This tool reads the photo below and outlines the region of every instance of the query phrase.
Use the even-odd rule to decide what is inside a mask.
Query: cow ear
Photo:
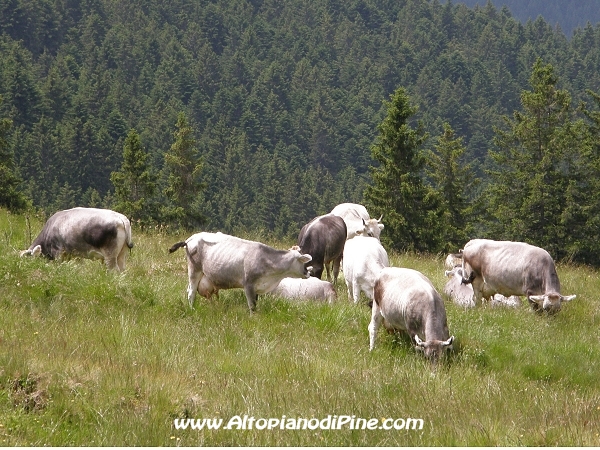
[[[576,295],[572,295],[568,296],[561,296],[561,301],[566,302],[573,300],[575,297],[576,299]]]
[[[532,295],[528,297],[528,299],[538,304],[542,304],[544,302],[545,296],[543,295]]]
[[[299,258],[300,262],[304,264],[311,261],[312,260],[312,256],[309,254],[301,254]]]

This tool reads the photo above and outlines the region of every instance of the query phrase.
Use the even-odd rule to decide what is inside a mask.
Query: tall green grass
[[[558,266],[564,293],[579,295],[556,316],[537,315],[525,304],[515,309],[484,307],[466,310],[446,302],[450,332],[456,336],[455,351],[434,368],[403,339],[380,330],[373,353],[368,351],[369,307],[348,302],[344,281],[338,281],[338,302],[333,305],[288,301],[269,295],[260,297],[256,314],[250,314],[242,290],[221,291],[219,300],[197,297],[194,310],[189,310],[185,296],[187,277],[184,253],[167,254],[168,246],[186,237],[137,232],[125,273],[108,272],[99,261],[76,260],[60,263],[17,256],[30,243],[25,218],[0,212],[0,445],[121,445],[160,446],[233,445],[256,446],[433,446],[600,445],[600,391],[599,272],[585,267]],[[329,415],[353,415],[364,418],[423,418],[423,430],[175,430],[172,421],[177,418],[222,418],[226,421],[235,415],[259,418],[325,418]],[[390,254],[392,265],[416,268],[427,275],[441,292],[444,282],[442,257]],[[31,228],[34,237],[43,224],[32,218]],[[269,243],[286,249],[291,243]]]

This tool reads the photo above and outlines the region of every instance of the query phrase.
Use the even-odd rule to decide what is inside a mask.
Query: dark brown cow
[[[298,237],[298,244],[302,253],[306,253],[312,256],[311,264],[313,268],[311,275],[320,279],[324,268],[327,267],[327,281],[332,281],[329,267],[329,263],[333,261],[333,282],[337,281],[346,238],[347,229],[344,221],[341,217],[331,214],[318,216],[305,225],[301,230]]]

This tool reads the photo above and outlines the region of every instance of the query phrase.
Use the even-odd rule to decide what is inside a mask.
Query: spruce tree
[[[139,136],[135,129],[131,129],[128,134],[123,147],[123,161],[120,171],[112,172],[110,177],[115,189],[115,209],[129,217],[133,221],[145,226],[154,216],[152,200],[156,189],[155,177],[152,173],[148,160],[149,156],[142,147]]]
[[[466,163],[464,156],[466,149],[463,143],[463,139],[455,137],[454,129],[447,123],[443,123],[443,132],[433,150],[428,152],[427,165],[427,172],[440,199],[442,240],[445,251],[454,251],[466,242],[472,231],[472,227],[468,219],[472,212],[472,206],[471,199],[478,180],[473,175],[474,171],[473,164]]]
[[[14,156],[9,144],[7,137],[8,133],[12,126],[12,120],[5,118],[0,118],[0,205],[7,208],[12,211],[20,211],[27,207],[28,202],[24,194],[17,189],[21,181],[17,173],[14,161]],[[0,105],[2,102],[2,98],[0,95]]]
[[[390,102],[383,102],[388,114],[378,127],[379,136],[371,148],[372,157],[379,163],[370,169],[372,183],[366,187],[365,196],[367,207],[372,214],[378,215],[383,214],[383,222],[386,227],[381,239],[387,245],[398,250],[437,251],[439,244],[438,221],[439,207],[436,195],[423,181],[425,158],[422,147],[427,137],[420,124],[415,128],[410,127],[409,120],[417,111],[410,103],[405,88],[398,88],[390,97]]]
[[[169,221],[185,229],[192,229],[199,226],[204,220],[198,204],[199,197],[205,186],[201,179],[203,165],[193,135],[193,129],[189,126],[185,113],[181,112],[178,117],[174,134],[175,140],[170,149],[164,156],[165,160],[164,173],[166,180],[165,195],[169,201],[168,205],[163,208],[163,216]]]
[[[569,191],[569,180],[572,176],[577,152],[573,147],[573,142],[578,142],[577,127],[571,119],[570,97],[567,91],[557,88],[558,79],[551,64],[545,65],[539,58],[533,66],[530,82],[533,90],[521,92],[521,101],[523,112],[515,111],[512,120],[505,117],[506,130],[495,129],[497,151],[489,151],[496,167],[488,171],[491,181],[488,193],[488,212],[493,219],[492,232],[495,238],[523,241],[545,248],[555,257],[563,257],[568,230],[563,220],[563,213],[567,205],[566,195]]]

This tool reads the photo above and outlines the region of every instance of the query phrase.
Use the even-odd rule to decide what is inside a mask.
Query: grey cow
[[[564,296],[560,293],[560,284],[553,259],[546,250],[526,243],[509,241],[497,241],[485,239],[475,239],[468,242],[463,249],[463,282],[472,284],[474,292],[474,300],[476,304],[480,304],[483,297],[488,298],[497,293],[507,296],[526,296],[535,310],[543,310],[552,313],[559,311],[562,303],[574,299],[576,295]]]
[[[130,221],[124,215],[114,211],[105,209],[87,208],[77,207],[57,212],[48,219],[41,231],[28,249],[21,252],[20,256],[33,256],[42,255],[50,259],[64,259],[75,256],[93,259],[98,258],[103,260],[109,269],[124,270],[127,251],[133,247]]]
[[[255,310],[258,296],[270,292],[286,277],[309,278],[311,268],[304,265],[312,260],[310,254],[301,254],[296,246],[289,250],[278,250],[259,242],[247,240],[221,233],[202,232],[193,235],[186,240],[175,244],[168,250],[171,253],[182,247],[186,248],[188,268],[188,279],[187,298],[191,308],[197,291],[207,299],[218,293],[219,289],[243,288],[251,311]]]
[[[384,320],[388,328],[405,331],[415,343],[418,350],[422,350],[429,359],[436,360],[442,355],[444,349],[450,349],[455,338],[449,336],[446,313],[443,300],[429,279],[416,270],[406,268],[388,267],[381,271],[374,288],[374,298],[371,321],[368,328],[370,337],[370,351],[374,348],[375,339],[378,328]]]

